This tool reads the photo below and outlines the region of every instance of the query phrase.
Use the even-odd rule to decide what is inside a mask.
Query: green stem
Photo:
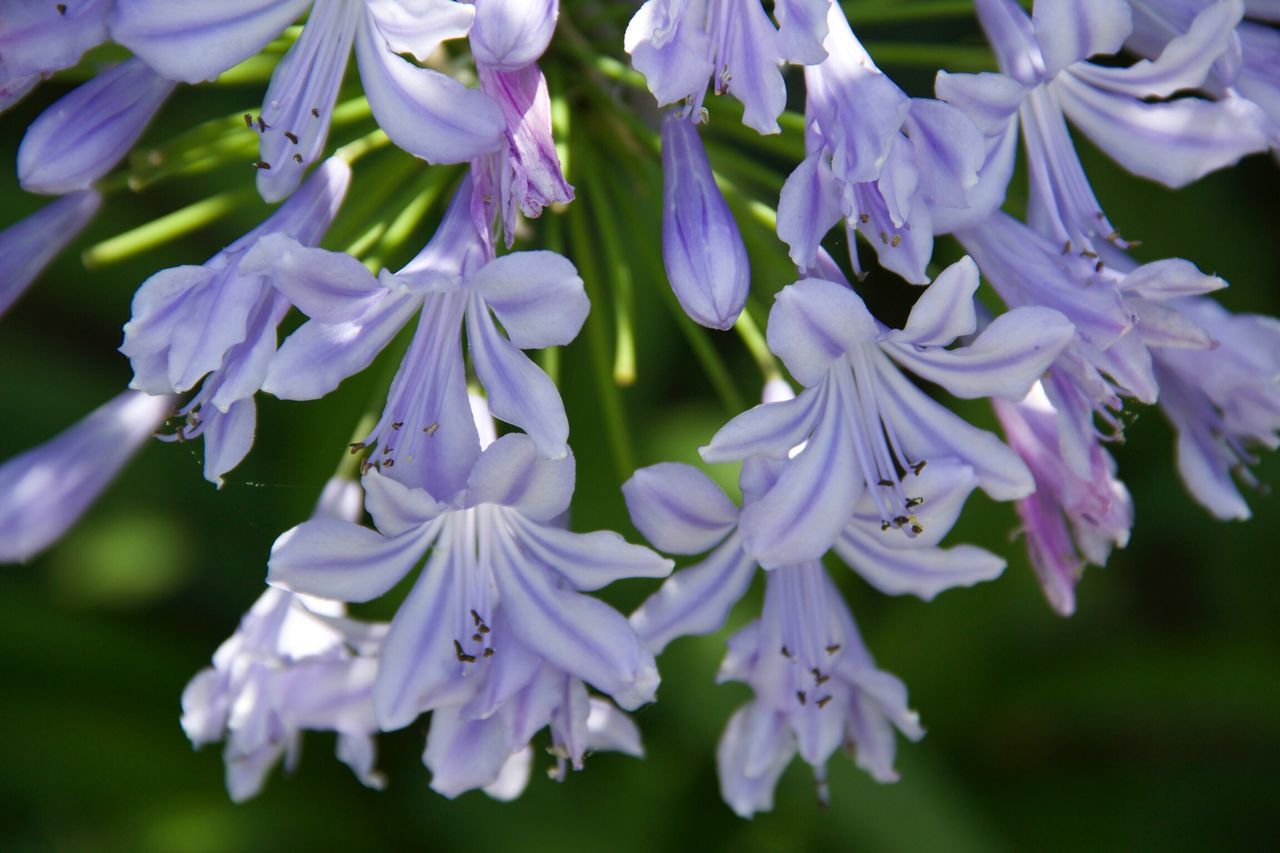
[[[83,252],[82,261],[87,268],[93,269],[119,262],[198,230],[226,215],[257,196],[252,186],[228,191],[212,196],[96,244]]]

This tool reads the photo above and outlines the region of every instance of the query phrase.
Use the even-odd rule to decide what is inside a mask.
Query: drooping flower
[[[303,730],[337,731],[337,754],[366,786],[382,789],[385,780],[375,771],[377,722],[373,711],[372,692],[377,665],[376,651],[387,626],[345,619],[342,604],[268,588],[243,617],[235,633],[217,648],[212,666],[199,672],[182,692],[182,727],[196,748],[225,739],[226,785],[231,798],[239,803],[259,793],[271,768],[282,759],[290,773],[298,761]],[[359,485],[334,478],[326,486],[313,517],[353,521],[361,512]]]
[[[770,315],[767,342],[805,389],[795,400],[760,405],[727,423],[701,452],[706,462],[741,460],[759,454],[785,458],[797,444],[808,442],[768,491],[744,508],[741,531],[748,548],[767,568],[821,558],[848,523],[861,497],[869,494],[882,524],[913,534],[909,518],[914,507],[905,477],[945,458],[970,467],[982,489],[999,501],[1022,498],[1033,489],[1031,475],[1016,455],[991,434],[973,427],[928,397],[900,372],[899,365],[963,398],[997,396],[1019,400],[1073,337],[1072,325],[1056,311],[1037,307],[1012,311],[999,317],[967,346],[945,349],[956,337],[972,334],[977,329],[972,297],[978,285],[978,269],[967,257],[942,272],[916,303],[903,330],[887,329],[874,319],[828,258],[821,278],[804,279],[780,291]]]
[[[275,234],[286,235],[302,244],[316,244],[334,219],[350,181],[350,168],[341,160],[333,157],[318,168],[301,189],[264,222],[200,266],[180,266],[161,271],[144,282],[133,299],[132,318],[124,327],[124,341],[120,349],[130,360],[135,375],[129,387],[153,393],[182,393],[201,386],[179,413],[187,419],[172,438],[186,440],[205,436],[205,478],[220,485],[222,475],[242,461],[252,444],[257,417],[253,396],[262,386],[277,343],[277,328],[290,304],[261,273],[243,264],[249,252],[262,237]]]
[[[0,113],[27,95],[46,75],[75,65],[84,53],[107,39],[106,17],[111,11],[114,0],[70,0],[64,3],[33,2],[29,0],[0,0]]]
[[[713,86],[717,94],[731,93],[744,107],[743,123],[765,134],[780,132],[777,119],[785,106],[786,90],[780,67],[784,59],[805,64],[823,61],[826,12],[831,0],[786,0],[773,6],[780,27],[776,27],[758,2],[725,0],[649,0],[641,6],[627,27],[624,44],[634,66],[645,76],[650,90],[661,107],[683,101],[685,114],[700,117],[708,84]]]
[[[420,314],[416,333],[393,381],[381,420],[361,443],[379,448],[375,459],[386,475],[448,497],[463,486],[478,452],[475,428],[467,405],[460,333],[464,321],[471,360],[496,416],[525,430],[545,457],[567,454],[568,424],[560,398],[551,380],[521,350],[569,343],[579,331],[590,307],[574,265],[560,255],[545,251],[518,252],[494,258],[491,245],[478,232],[470,215],[471,182],[462,183],[436,234],[419,255],[396,274],[385,270],[376,278],[350,256],[301,246],[284,235],[264,239],[249,262],[251,269],[268,276],[279,292],[311,318],[285,341],[267,369],[264,389],[283,399],[315,399],[333,389],[340,381],[366,367],[415,314]],[[499,332],[490,311],[501,321],[506,337]]]
[[[518,215],[537,218],[544,207],[573,200],[575,192],[565,179],[552,134],[550,100],[545,78],[536,63],[550,41],[558,14],[558,0],[482,0],[476,4],[476,18],[470,37],[482,90],[500,107],[504,121],[504,146],[471,162],[474,183],[473,211],[480,231],[488,235],[497,214],[501,221],[506,245],[511,247]]]
[[[1087,60],[1119,51],[1132,29],[1131,9],[1124,0],[1037,0],[1031,17],[1010,0],[977,0],[977,10],[1003,74],[939,74],[936,86],[939,97],[961,108],[994,135],[1004,136],[1019,122],[1025,144],[1031,189],[1027,221],[1060,246],[1096,252],[1104,241],[1127,247],[1102,211],[1067,133],[1066,117],[1116,161],[1133,173],[1177,188],[1267,146],[1265,116],[1254,104],[1237,97],[1213,101],[1176,95],[1201,85],[1214,62],[1229,46],[1242,10],[1238,0],[1225,0],[1207,7],[1197,25],[1169,43],[1157,59],[1118,69]]]
[[[678,113],[670,113],[662,122],[663,193],[663,259],[669,282],[684,312],[697,322],[710,328],[727,329],[733,325],[744,307],[749,292],[750,270],[745,244],[728,205],[715,183],[710,164],[694,123]]]
[[[59,539],[81,516],[172,411],[177,399],[167,395],[153,396],[129,390],[111,400],[51,440],[6,461],[0,468],[0,562],[27,561]]]
[[[1050,605],[1064,617],[1075,612],[1075,588],[1087,564],[1104,567],[1113,546],[1122,548],[1127,544],[1133,521],[1133,506],[1125,485],[1116,478],[1116,463],[1098,441],[1089,444],[1089,476],[1082,477],[1063,461],[1059,433],[1061,422],[1038,382],[1023,401],[1016,403],[998,399],[992,402],[1009,444],[1021,457],[1035,477],[1036,492],[1014,503],[1021,521],[1030,561]]]
[[[789,246],[792,259],[803,272],[815,266],[822,237],[842,218],[846,223],[853,268],[860,269],[853,235],[860,232],[876,250],[880,263],[914,284],[928,284],[925,267],[933,251],[932,207],[966,208],[970,189],[977,186],[986,151],[981,133],[959,109],[932,99],[911,99],[877,68],[854,35],[838,3],[829,8],[825,61],[806,68],[806,158],[784,183],[778,205],[778,234]]]
[[[467,36],[475,13],[471,5],[444,0],[229,0],[212,4],[173,3],[168,0],[119,0],[111,22],[111,35],[169,79],[194,83],[210,79],[258,52],[306,9],[312,10],[301,35],[277,67],[265,97],[261,118],[261,159],[257,178],[260,192],[267,201],[279,201],[298,187],[307,166],[323,152],[332,112],[353,42],[366,98],[379,125],[399,148],[433,163],[460,163],[499,147],[504,122],[496,105],[483,93],[469,89],[444,73],[413,64],[399,54],[410,54],[422,62],[446,40]]]
[[[1155,374],[1161,386],[1160,407],[1177,431],[1177,464],[1180,475],[1192,495],[1218,519],[1249,519],[1250,511],[1231,475],[1250,486],[1258,485],[1247,467],[1257,462],[1252,447],[1274,450],[1280,445],[1280,323],[1275,318],[1250,314],[1233,314],[1209,298],[1190,298],[1177,301],[1177,308],[1213,337],[1214,346],[1206,350],[1165,349],[1153,350]]]
[[[67,245],[75,239],[96,213],[101,203],[101,197],[95,190],[86,190],[68,195],[45,206],[27,218],[0,232],[0,317],[21,296],[26,289]]]
[[[525,435],[509,434],[495,441],[487,410],[477,404],[476,426],[486,447],[476,461],[464,488],[444,502],[422,488],[410,488],[372,468],[364,475],[366,501],[377,531],[344,522],[311,521],[283,534],[273,548],[269,581],[278,587],[360,602],[383,595],[428,554],[426,565],[394,619],[382,645],[373,701],[383,729],[402,728],[426,710],[435,710],[425,760],[434,773],[433,787],[449,796],[481,786],[513,797],[523,785],[518,771],[533,733],[549,724],[558,757],[578,768],[591,743],[636,752],[634,729],[611,709],[598,711],[595,733],[590,725],[591,709],[584,681],[629,709],[652,700],[659,678],[652,658],[620,613],[583,594],[623,577],[663,577],[673,563],[608,531],[576,535],[557,525],[567,509],[574,482],[574,457],[546,460]]]
[[[23,188],[31,192],[58,194],[87,189],[125,157],[174,88],[174,83],[162,77],[140,60],[131,59],[100,73],[51,105],[29,127],[18,150],[18,177]]]

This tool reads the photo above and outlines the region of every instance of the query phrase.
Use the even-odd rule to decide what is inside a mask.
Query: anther
[[[889,244],[889,236],[887,232],[881,231],[879,234],[879,238],[883,244]]]
[[[319,112],[318,107],[312,107],[310,111],[312,116],[319,119]]]
[[[870,220],[870,215],[866,213],[863,213],[858,216],[860,224],[867,224]]]
[[[821,685],[830,679],[830,675],[824,674],[815,666],[811,671],[815,680],[815,685]]]
[[[296,164],[301,164],[304,162],[304,159],[300,153],[295,153],[292,158]]]
[[[365,449],[367,445],[362,442],[356,442],[349,445],[350,449],[350,453],[354,455]]]
[[[283,134],[292,144],[297,145],[299,141],[298,137],[290,131],[284,131]]]
[[[925,501],[925,497],[911,497],[906,500],[906,508],[913,508],[922,505]]]
[[[898,516],[893,519],[894,526],[900,528],[908,524],[910,520],[907,516]]]
[[[1104,268],[1104,262],[1100,260],[1096,262],[1094,269],[1096,273],[1097,272],[1101,272]]]
[[[900,234],[894,234],[890,241],[890,245],[893,249],[899,247],[902,241],[902,238]]]
[[[1096,259],[1098,257],[1097,253],[1091,250],[1083,250],[1080,252],[1081,256],[1092,259]]]
[[[482,642],[483,638],[481,634],[477,633],[472,635],[472,640],[475,642]]]
[[[491,647],[486,647],[483,651],[483,657],[488,658],[494,656],[495,650]]]
[[[797,691],[796,694],[799,702],[802,706],[806,704],[807,698],[805,691]]]
[[[259,160],[252,164],[254,169],[263,170],[271,170],[271,165],[265,161]]]
[[[256,118],[256,123],[260,133],[265,133],[266,129],[270,129],[270,125],[268,125],[260,115]]]
[[[403,425],[402,420],[397,422],[392,422],[391,426],[393,430],[397,430],[401,429]]]
[[[920,476],[921,472],[927,464],[927,460],[922,460],[910,466],[909,466],[916,476]]]
[[[471,609],[469,612],[477,626],[483,624],[483,620],[475,609]]]
[[[423,431],[426,435],[431,436],[437,431],[439,427],[439,423],[437,422],[423,428]]]
[[[388,458],[388,459],[383,460],[379,463],[374,463],[379,464],[383,467],[390,468],[394,467],[395,461],[396,460]]]
[[[815,704],[821,709],[825,707],[832,699],[832,695],[827,695],[817,700]]]
[[[56,10],[60,16],[65,16],[67,11],[67,5],[64,3],[60,3],[55,5]]]
[[[840,644],[831,644],[827,646],[826,645],[825,650],[829,655],[833,655],[840,650],[841,646]]]
[[[790,659],[794,657],[793,653],[789,650],[787,646],[783,645],[780,650],[781,655],[785,658]]]
[[[890,479],[883,478],[878,481],[878,485],[882,487],[891,487],[895,484]]]
[[[475,656],[465,653],[459,641],[455,639],[453,642],[454,643],[456,656],[459,662],[468,663],[473,663],[477,660]]]
[[[1065,241],[1063,246],[1062,253],[1063,255],[1067,255],[1071,254],[1073,246],[1073,242],[1069,239]]]
[[[252,130],[254,126],[253,118],[250,113],[245,113],[243,117],[247,127]]]

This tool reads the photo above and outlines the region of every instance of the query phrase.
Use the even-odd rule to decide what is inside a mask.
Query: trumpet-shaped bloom
[[[1037,491],[1016,503],[1031,563],[1049,603],[1060,615],[1069,616],[1075,612],[1075,588],[1087,564],[1105,566],[1112,547],[1125,547],[1133,521],[1133,507],[1126,486],[1116,478],[1116,463],[1097,441],[1089,445],[1090,476],[1081,477],[1063,461],[1058,433],[1061,424],[1042,387],[1038,383],[1023,401],[1015,403],[1003,400],[992,401],[1010,446],[1022,457],[1035,477]]]
[[[268,366],[264,389],[284,399],[315,399],[333,389],[343,379],[366,367],[415,314],[420,315],[415,335],[393,381],[382,418],[361,444],[377,447],[376,461],[383,472],[412,486],[426,486],[432,493],[448,497],[464,485],[478,451],[475,427],[467,406],[460,331],[465,322],[472,361],[496,417],[525,429],[545,457],[563,457],[567,452],[568,424],[560,398],[551,380],[520,350],[566,344],[576,336],[590,307],[574,265],[561,256],[547,251],[518,252],[495,258],[470,216],[471,183],[467,180],[459,189],[435,236],[417,257],[397,273],[383,272],[376,278],[350,256],[304,247],[284,235],[263,239],[248,264],[312,319],[287,339]],[[500,320],[507,336],[500,334],[491,312]]]
[[[198,673],[184,690],[182,726],[195,747],[225,739],[226,786],[232,799],[239,802],[257,795],[272,767],[284,757],[286,771],[292,771],[299,757],[303,730],[331,730],[338,733],[337,754],[367,787],[382,788],[385,780],[372,769],[377,754],[373,736],[377,729],[372,700],[377,648],[386,626],[347,620],[339,603],[268,588],[243,617],[235,633],[222,644],[213,656],[213,666]],[[333,479],[326,486],[313,517],[352,521],[360,514],[360,492],[357,483]]]
[[[265,199],[276,202],[297,188],[307,166],[323,152],[332,112],[353,42],[365,93],[377,122],[397,146],[432,163],[459,163],[499,148],[504,123],[498,107],[483,93],[469,89],[443,73],[413,63],[399,55],[407,52],[422,62],[445,40],[467,36],[475,13],[471,6],[446,0],[226,0],[214,4],[165,0],[119,0],[111,24],[111,34],[165,77],[191,83],[212,79],[233,65],[257,53],[305,10],[311,10],[303,31],[273,73],[261,114],[261,158],[257,186]]]
[[[172,411],[177,399],[169,395],[152,396],[129,390],[106,403],[50,441],[7,460],[0,468],[0,562],[27,561],[61,537],[81,516]]]
[[[991,434],[973,427],[928,397],[902,374],[899,365],[961,397],[999,396],[1019,400],[1074,336],[1071,324],[1056,311],[1037,307],[1012,311],[998,318],[967,346],[945,349],[952,341],[977,329],[972,297],[978,285],[978,269],[967,257],[943,272],[916,303],[903,330],[887,329],[876,321],[830,263],[825,264],[826,278],[807,278],[783,289],[770,313],[767,342],[805,389],[795,400],[760,405],[728,422],[700,452],[706,461],[729,461],[761,454],[785,458],[797,444],[808,442],[773,485],[743,510],[742,533],[748,548],[767,568],[821,558],[849,522],[861,497],[869,494],[882,524],[913,535],[911,479],[928,464],[947,458],[971,468],[981,488],[999,501],[1025,497],[1033,488],[1031,475],[1016,455]]]
[[[28,128],[18,151],[18,177],[23,188],[31,192],[58,194],[87,189],[125,157],[174,88],[174,84],[156,73],[140,60],[132,59],[100,73],[47,108]]]
[[[826,12],[831,0],[787,0],[773,4],[777,27],[756,0],[647,0],[628,24],[624,44],[634,66],[645,76],[650,90],[661,106],[683,101],[686,115],[701,116],[707,86],[712,85],[717,94],[731,93],[744,107],[743,123],[765,134],[780,132],[777,119],[785,106],[786,90],[780,67],[784,59],[808,64],[823,61]]]
[[[669,282],[684,312],[697,322],[710,328],[729,329],[743,309],[749,292],[750,272],[746,248],[731,211],[715,183],[710,164],[695,125],[683,116],[673,112],[662,123],[663,195],[663,259]]]
[[[925,268],[934,247],[931,207],[967,208],[970,189],[977,186],[985,155],[983,136],[961,111],[937,100],[908,98],[874,63],[855,37],[838,3],[828,8],[827,60],[806,68],[806,158],[785,181],[778,205],[778,234],[789,246],[792,259],[803,272],[814,267],[822,238],[841,218],[846,221],[851,260],[859,270],[854,235],[860,232],[876,250],[880,263],[915,284],[928,284]]]
[[[0,232],[0,316],[4,313],[64,248],[75,239],[97,212],[101,203],[101,197],[96,191],[88,190],[71,194],[50,204],[18,223]]]
[[[1214,63],[1230,46],[1243,9],[1239,0],[1210,4],[1187,32],[1169,42],[1157,58],[1119,69],[1088,61],[1092,57],[1117,53],[1133,29],[1130,7],[1124,0],[1037,0],[1031,17],[1010,0],[978,0],[977,10],[1003,74],[938,74],[937,94],[962,109],[993,136],[1006,137],[1019,121],[1025,145],[1031,189],[1028,221],[1057,244],[1096,252],[1103,241],[1126,246],[1102,211],[1080,163],[1067,130],[1066,117],[1116,161],[1133,173],[1177,188],[1267,146],[1267,118],[1255,105],[1239,97],[1210,101],[1195,97],[1172,97],[1202,84]]]
[[[544,700],[557,694],[533,683],[541,677],[569,677],[560,684],[586,682],[630,709],[651,700],[659,678],[651,656],[619,613],[582,593],[624,577],[661,577],[670,572],[671,562],[610,532],[573,534],[553,524],[568,508],[574,480],[573,456],[544,460],[528,437],[512,433],[490,444],[476,461],[464,488],[444,503],[424,489],[409,487],[372,469],[365,476],[366,503],[378,530],[329,520],[310,521],[282,535],[273,548],[268,581],[277,587],[350,601],[367,601],[385,593],[429,554],[426,565],[395,617],[381,649],[374,704],[384,729],[404,727],[425,710],[455,706],[464,720],[485,720],[509,703],[518,714],[525,688]],[[513,751],[504,739],[492,778],[466,788],[489,784]]]
[[[1218,519],[1247,519],[1251,513],[1231,475],[1252,486],[1258,483],[1247,467],[1257,462],[1252,446],[1273,450],[1280,446],[1280,323],[1268,316],[1232,314],[1208,298],[1189,298],[1178,302],[1178,308],[1213,337],[1214,347],[1207,350],[1162,349],[1154,351],[1155,373],[1161,386],[1160,407],[1177,431],[1177,464],[1180,475],[1194,497]]]
[[[220,485],[222,475],[243,460],[252,445],[256,419],[253,396],[262,386],[277,343],[277,328],[290,306],[263,275],[244,263],[254,245],[266,235],[281,234],[308,245],[318,242],[335,216],[351,179],[347,164],[333,157],[314,173],[303,188],[260,225],[200,266],[181,266],[161,271],[144,282],[133,299],[132,318],[125,326],[121,352],[128,356],[134,371],[131,387],[151,393],[182,393],[201,386],[180,412],[187,420],[173,438],[190,439],[205,436],[205,476]]]

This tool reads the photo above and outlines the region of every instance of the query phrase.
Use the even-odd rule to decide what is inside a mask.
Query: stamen
[[[292,144],[297,145],[299,141],[298,137],[290,131],[284,131],[283,134]]]
[[[453,642],[455,647],[455,653],[458,661],[465,663],[473,663],[478,659],[473,655],[465,653],[461,644],[456,638]]]

